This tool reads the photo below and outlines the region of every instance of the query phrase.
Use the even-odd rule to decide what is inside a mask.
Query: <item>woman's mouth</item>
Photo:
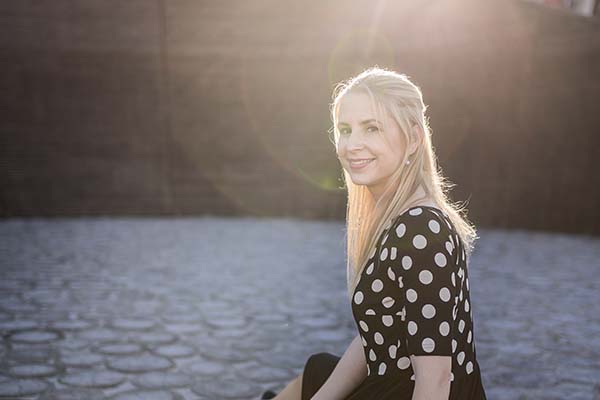
[[[371,158],[371,159],[351,160],[349,162],[351,168],[354,169],[361,169],[365,167],[371,163],[376,158]]]

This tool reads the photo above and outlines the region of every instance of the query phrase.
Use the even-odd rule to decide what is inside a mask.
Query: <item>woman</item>
[[[355,400],[486,399],[476,355],[467,265],[477,236],[474,228],[463,215],[463,209],[451,204],[445,193],[450,186],[438,171],[421,91],[406,75],[373,66],[335,88],[331,112],[336,152],[343,168],[348,193],[347,216],[347,281],[352,310],[358,333],[341,358],[326,352],[310,355],[302,373],[274,398],[278,400],[290,399],[315,400],[350,399]],[[272,392],[262,398],[272,398]]]

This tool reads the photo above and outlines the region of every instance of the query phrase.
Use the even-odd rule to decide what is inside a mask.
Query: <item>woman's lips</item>
[[[372,159],[367,159],[359,161],[350,161],[349,163],[351,168],[356,170],[358,169],[362,169],[369,165],[375,158],[370,158]]]

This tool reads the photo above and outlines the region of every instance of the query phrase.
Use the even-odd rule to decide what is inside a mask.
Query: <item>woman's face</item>
[[[383,121],[377,119],[376,113],[372,108],[370,97],[365,92],[354,93],[350,92],[343,96],[339,105],[338,123],[339,137],[337,144],[337,154],[343,167],[349,174],[354,184],[361,185],[366,185],[376,199],[382,194],[389,177],[399,168],[406,150],[400,127],[387,112],[382,113]]]

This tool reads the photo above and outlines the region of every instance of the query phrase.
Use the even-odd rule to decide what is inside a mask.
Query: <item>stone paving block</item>
[[[30,396],[42,393],[47,390],[50,386],[47,382],[39,379],[7,379],[7,380],[0,382],[0,398],[5,397],[13,397]]]
[[[108,367],[117,371],[125,373],[141,373],[155,371],[165,371],[171,368],[174,364],[174,362],[168,358],[149,354],[141,354],[139,355],[135,355],[120,357],[112,357],[108,359],[107,364]]]
[[[41,378],[53,376],[59,373],[59,368],[53,365],[49,364],[22,364],[18,365],[14,365],[8,368],[7,373],[11,376],[15,378]]]
[[[133,390],[124,392],[111,396],[108,400],[184,400],[181,396],[176,393],[166,390]]]
[[[53,389],[48,391],[44,393],[39,396],[38,400],[83,400],[81,399],[90,400],[103,400],[105,399],[103,390],[93,389],[69,388],[64,388],[62,389]]]
[[[105,388],[117,386],[125,381],[126,377],[122,374],[110,371],[96,370],[87,370],[89,371],[73,372],[68,371],[64,376],[59,377],[59,382],[63,383],[70,386],[89,388]]]

